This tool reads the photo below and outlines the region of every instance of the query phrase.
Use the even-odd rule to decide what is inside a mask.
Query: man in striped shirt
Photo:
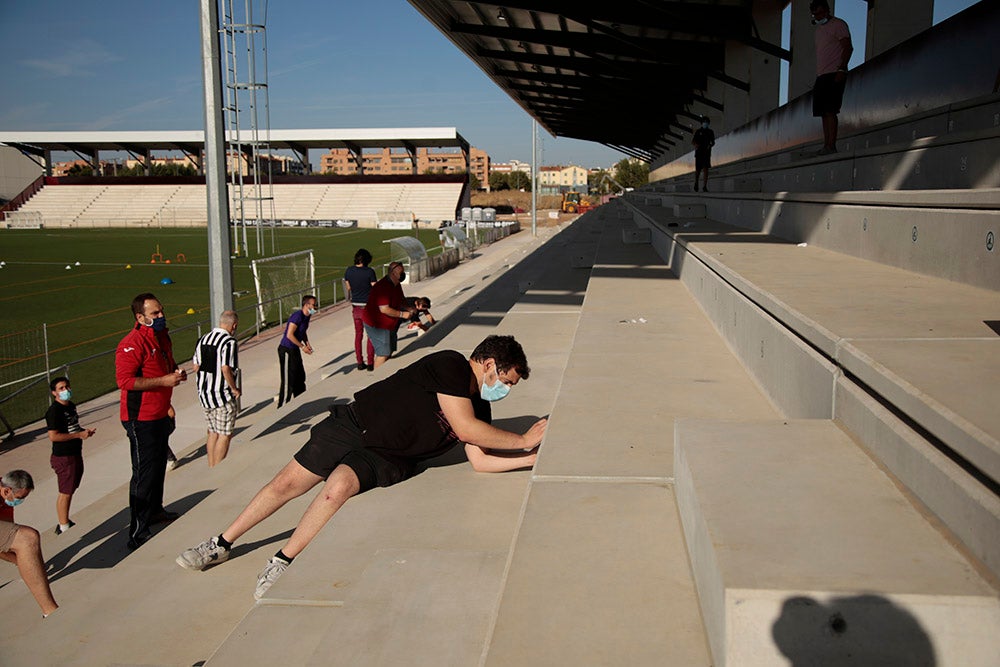
[[[227,310],[221,314],[218,326],[198,340],[193,359],[194,369],[197,374],[197,392],[207,420],[207,455],[209,467],[213,467],[226,457],[235,425],[237,410],[237,400],[241,393],[237,385],[235,374],[238,368],[237,342],[233,335],[238,327],[238,316],[233,310]]]

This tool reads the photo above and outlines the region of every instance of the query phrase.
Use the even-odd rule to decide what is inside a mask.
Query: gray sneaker
[[[218,544],[218,536],[205,541],[194,548],[184,551],[176,560],[177,564],[187,569],[200,571],[213,564],[221,563],[228,559],[229,555],[229,551]]]
[[[254,595],[255,599],[260,600],[275,582],[285,571],[290,564],[275,556],[270,559],[264,569],[259,573],[256,589]]]

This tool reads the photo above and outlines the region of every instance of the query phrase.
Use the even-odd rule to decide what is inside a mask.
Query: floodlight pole
[[[532,140],[531,183],[532,219],[532,236],[536,236],[537,212],[537,151],[536,147],[537,133],[537,122],[535,118],[532,118]]]
[[[217,323],[223,311],[233,309],[233,287],[229,222],[228,192],[226,178],[226,141],[223,117],[223,112],[219,38],[219,17],[217,0],[200,0],[200,23],[201,31],[205,120],[205,151],[204,167],[207,197],[207,223],[210,300],[212,324]]]

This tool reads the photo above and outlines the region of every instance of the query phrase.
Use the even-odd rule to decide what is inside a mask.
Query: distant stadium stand
[[[16,211],[7,214],[7,221],[31,219],[47,226],[96,227],[133,226],[170,227],[202,226],[207,223],[205,185],[166,183],[163,178],[148,184],[122,183],[115,179],[86,179],[85,184],[68,179],[48,178],[44,186]],[[362,182],[322,182],[276,183],[273,188],[275,218],[279,220],[356,220],[361,227],[376,227],[381,211],[403,211],[408,219],[431,223],[454,218],[463,193],[464,184],[460,182]]]

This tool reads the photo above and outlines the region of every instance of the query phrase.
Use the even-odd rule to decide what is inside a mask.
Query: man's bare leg
[[[235,541],[256,525],[268,517],[289,501],[302,495],[322,481],[321,477],[310,472],[293,459],[266,485],[260,490],[232,524],[222,533],[222,537],[230,543]]]
[[[838,132],[838,118],[837,114],[832,113],[822,114],[822,121],[824,136],[824,147],[828,149],[835,149]]]
[[[376,355],[374,358],[374,365],[373,363],[374,368],[377,368],[384,364],[388,360],[389,356],[382,356]]]
[[[216,453],[218,434],[212,431],[207,431],[206,448],[208,467],[213,467],[217,462],[217,457]]]
[[[360,482],[355,472],[348,466],[341,464],[333,471],[321,490],[304,513],[291,537],[281,551],[290,558],[297,556],[344,504],[348,499],[358,494],[360,490]]]
[[[217,434],[215,458],[215,463],[216,465],[226,458],[231,441],[232,435],[221,434]]]
[[[58,609],[58,605],[54,599],[45,572],[45,568],[40,547],[40,540],[38,532],[32,528],[24,526],[20,526],[9,551],[3,554],[5,560],[15,563],[25,584],[34,597],[45,616]]]
[[[58,522],[62,525],[69,525],[69,514],[72,498],[72,494],[68,494],[58,493],[56,504]]]

